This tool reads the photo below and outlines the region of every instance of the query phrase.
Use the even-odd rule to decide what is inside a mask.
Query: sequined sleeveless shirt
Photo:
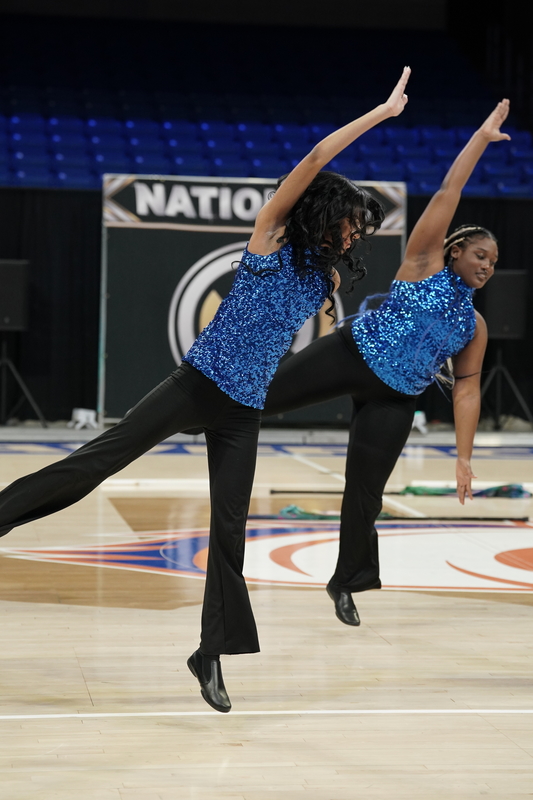
[[[476,321],[472,298],[474,290],[449,268],[445,268],[439,272],[423,280],[416,282],[393,280],[389,294],[379,307],[356,318],[352,325],[353,337],[364,360],[383,382],[400,392],[412,395],[420,394],[435,378],[441,367],[448,358],[459,353],[474,336]]]
[[[220,305],[213,320],[205,327],[183,359],[215,382],[219,388],[233,399],[247,406],[263,408],[268,387],[282,357],[290,347],[293,336],[308,318],[317,314],[326,299],[328,291],[328,278],[319,270],[310,268],[301,274],[294,262],[292,246],[288,243],[277,252],[267,255],[254,254],[245,249],[230,292]]]

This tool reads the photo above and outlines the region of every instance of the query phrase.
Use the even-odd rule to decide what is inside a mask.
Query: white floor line
[[[327,474],[344,484],[345,480],[344,475],[329,469],[303,456],[292,453],[290,457],[324,474]],[[392,508],[403,513],[412,518],[427,518],[427,515],[400,502],[387,496],[386,501],[387,505]]]
[[[232,711],[230,716],[313,716],[342,715],[346,716],[371,715],[528,715],[533,714],[533,709],[467,709],[336,709],[266,710]],[[151,712],[89,712],[45,714],[26,714],[0,715],[0,721],[15,720],[78,719],[103,718],[145,718],[178,717],[221,716],[220,712],[212,711],[155,711]]]

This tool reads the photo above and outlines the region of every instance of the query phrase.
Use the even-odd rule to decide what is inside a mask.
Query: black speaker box
[[[515,340],[524,338],[525,334],[527,294],[527,272],[523,270],[511,270],[505,269],[496,271],[483,290],[482,311],[488,327],[488,334],[490,339]]]
[[[26,331],[28,324],[28,296],[29,262],[22,260],[0,260],[0,331]]]

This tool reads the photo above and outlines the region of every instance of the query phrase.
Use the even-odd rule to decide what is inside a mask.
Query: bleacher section
[[[33,37],[21,21],[13,17],[9,27],[13,57],[4,64],[4,83],[0,93],[0,185],[97,189],[105,172],[251,177],[276,177],[290,170],[324,134],[384,100],[408,54],[414,73],[409,89],[411,101],[402,117],[363,136],[328,166],[354,179],[405,180],[411,194],[433,194],[450,164],[495,100],[446,37],[439,33],[358,32],[349,54],[338,32],[274,29],[247,29],[236,26],[163,26],[159,23],[127,23],[40,19]],[[471,196],[533,197],[533,147],[530,132],[517,130],[517,122],[510,119],[511,142],[490,145],[464,192]],[[336,57],[312,58],[322,52]],[[235,71],[236,52],[240,69]],[[257,52],[264,53],[258,65]],[[270,54],[271,38],[276,46]]]

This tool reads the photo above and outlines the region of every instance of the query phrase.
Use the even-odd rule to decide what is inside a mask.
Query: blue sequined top
[[[382,304],[376,309],[365,313],[353,321],[352,332],[357,346],[367,364],[384,383],[403,393],[413,395],[420,394],[433,380],[447,359],[461,351],[474,336],[476,322],[472,299],[474,290],[449,268],[445,268],[439,272],[419,282],[393,281],[390,292]]]
[[[328,280],[322,272],[312,268],[301,274],[296,270],[291,244],[286,244],[278,251],[268,255],[251,254],[246,247],[236,272],[232,289],[220,305],[214,318],[202,331],[183,359],[215,382],[221,390],[240,403],[256,408],[263,408],[268,387],[282,357],[290,347],[293,336],[308,318],[318,313],[328,294]]]

